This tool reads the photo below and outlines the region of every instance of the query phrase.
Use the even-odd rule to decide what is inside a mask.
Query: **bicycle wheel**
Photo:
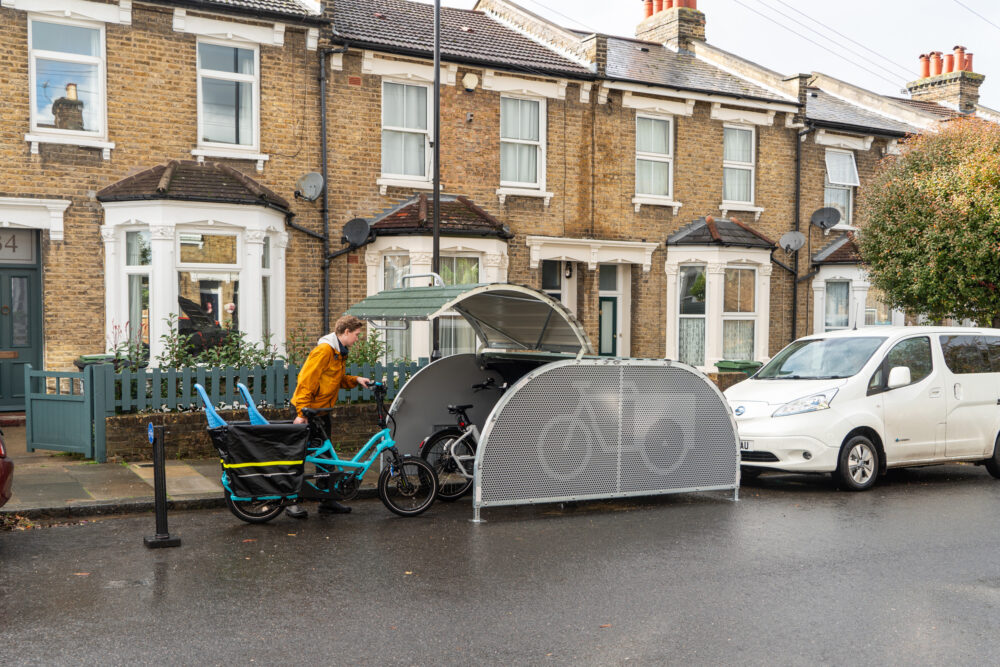
[[[432,505],[438,491],[438,481],[433,468],[421,459],[404,456],[383,469],[378,479],[378,494],[380,499],[389,510],[398,515],[406,517],[416,516],[424,512]]]
[[[473,479],[463,475],[459,466],[454,457],[475,457],[475,449],[469,438],[452,447],[450,444],[462,436],[462,431],[454,427],[436,432],[425,441],[421,450],[421,458],[433,467],[438,479],[438,488],[437,499],[446,502],[455,501],[469,492],[473,484]],[[467,458],[462,464],[471,476],[473,460]]]
[[[241,520],[250,523],[265,523],[273,519],[279,515],[283,508],[283,504],[281,500],[244,501],[233,501],[227,491],[225,498],[228,507],[232,514]]]

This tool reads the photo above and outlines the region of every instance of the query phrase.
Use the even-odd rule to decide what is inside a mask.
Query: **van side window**
[[[893,368],[901,366],[910,368],[911,384],[919,382],[928,376],[932,370],[931,346],[929,337],[917,337],[901,341],[890,350],[886,357],[884,367],[887,372]]]
[[[986,344],[983,336],[967,335],[953,335],[949,336],[941,336],[941,345],[946,365],[954,374],[991,373],[991,365],[987,355]]]
[[[996,336],[984,336],[983,340],[985,343],[990,364],[991,372],[1000,372],[1000,337]]]

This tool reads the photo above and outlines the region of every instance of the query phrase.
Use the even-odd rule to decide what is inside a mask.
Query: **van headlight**
[[[836,388],[792,401],[782,406],[773,413],[773,417],[787,416],[828,409],[832,400],[838,391]]]

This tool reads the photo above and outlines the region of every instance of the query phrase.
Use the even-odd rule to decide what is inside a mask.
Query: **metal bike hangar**
[[[732,491],[737,500],[739,481],[739,442],[734,419],[720,391],[705,375],[684,363],[663,359],[626,359],[594,356],[590,339],[571,311],[538,289],[497,282],[488,284],[396,288],[370,296],[346,311],[381,328],[404,328],[411,321],[429,321],[445,315],[460,315],[474,328],[480,343],[477,353],[446,356],[419,370],[403,387],[388,411],[396,421],[395,439],[402,454],[419,455],[419,442],[434,431],[455,424],[446,407],[450,404],[473,404],[468,415],[481,431],[475,463],[473,499],[474,521],[479,521],[482,507],[557,502],[704,491]],[[472,385],[489,378],[508,385],[506,392],[473,390]]]

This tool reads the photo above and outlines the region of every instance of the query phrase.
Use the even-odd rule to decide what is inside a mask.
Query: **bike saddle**
[[[473,404],[467,404],[465,405],[448,405],[448,409],[450,413],[454,414],[461,411],[464,411],[473,407]]]

